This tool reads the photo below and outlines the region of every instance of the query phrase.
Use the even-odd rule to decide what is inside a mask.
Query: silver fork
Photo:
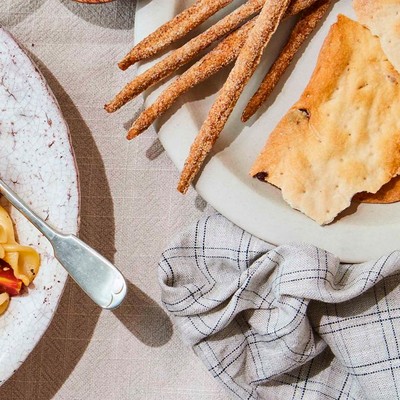
[[[127,290],[127,286],[124,277],[118,269],[106,259],[92,248],[74,235],[70,234],[66,235],[62,234],[51,227],[34,212],[27,205],[5,182],[0,179],[0,191],[8,201],[28,219],[50,242],[54,250],[55,257],[75,281],[97,305],[106,309],[113,309],[119,306],[125,297]]]

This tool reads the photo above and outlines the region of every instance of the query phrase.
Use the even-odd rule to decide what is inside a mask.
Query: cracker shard
[[[310,81],[298,102],[289,110],[269,137],[263,150],[255,162],[250,172],[253,177],[265,173],[265,181],[282,189],[283,198],[294,208],[299,210],[322,225],[332,222],[337,215],[349,206],[352,198],[356,193],[363,192],[375,193],[393,177],[400,173],[400,119],[398,115],[400,108],[400,76],[384,54],[379,41],[366,27],[340,14],[338,20],[332,27],[322,47],[315,70]]]
[[[382,48],[389,60],[398,71],[400,71],[400,2],[397,0],[353,0],[353,6],[357,16],[358,21],[368,27],[372,33],[380,38]]]

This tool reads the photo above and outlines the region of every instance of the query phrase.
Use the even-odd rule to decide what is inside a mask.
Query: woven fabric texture
[[[400,399],[400,349],[398,337],[400,330],[400,252],[396,251],[375,261],[356,265],[341,264],[335,256],[313,246],[297,244],[274,247],[245,232],[217,213],[202,219],[179,236],[163,253],[159,268],[163,304],[172,315],[183,340],[195,351],[211,373],[231,394],[232,398],[247,399],[355,399]]]

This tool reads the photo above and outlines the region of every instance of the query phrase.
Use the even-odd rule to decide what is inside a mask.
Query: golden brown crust
[[[155,120],[169,109],[179,96],[216,73],[236,59],[246,39],[249,32],[254,25],[255,20],[253,19],[229,35],[199,61],[195,64],[179,77],[158,97],[154,103],[141,113],[128,132],[127,138],[132,139],[137,136],[149,127]]]
[[[400,63],[399,46],[400,32],[398,28],[398,15],[400,11],[400,4],[398,0],[354,0],[353,5],[359,21],[370,29],[373,33],[379,37],[383,50],[386,54],[391,62],[398,71],[400,70]],[[390,182],[382,187],[376,194],[366,193],[361,193],[356,195],[354,200],[363,202],[384,204],[400,201],[400,178],[393,178]]]
[[[290,15],[295,15],[312,6],[317,0],[293,0],[289,6],[287,10],[287,14]]]
[[[156,84],[190,61],[203,50],[235,29],[251,17],[255,15],[260,11],[266,0],[249,0],[230,14],[219,21],[207,30],[188,42],[151,68],[135,78],[129,83],[116,95],[114,99],[105,105],[104,107],[107,112],[114,112],[148,88]],[[298,12],[316,0],[293,0],[294,5],[291,12]]]
[[[284,48],[264,78],[259,88],[250,100],[244,110],[242,116],[242,121],[245,122],[255,114],[255,113],[268,98],[289,66],[294,57],[304,42],[314,30],[319,22],[327,12],[330,6],[331,0],[320,0],[304,11],[300,19],[295,26]]]
[[[343,210],[348,207],[354,194],[365,191],[375,193],[386,183],[400,172],[400,122],[397,111],[400,107],[400,75],[388,61],[381,48],[379,40],[360,24],[340,15],[337,23],[332,26],[320,53],[316,68],[306,89],[299,100],[284,117],[269,137],[266,145],[256,161],[250,173],[282,189],[282,196],[292,207],[301,211],[320,224],[328,224]]]
[[[400,26],[399,22],[400,8],[400,2],[397,0],[353,0],[353,6],[359,21],[370,29],[373,34],[379,37],[383,49],[389,60],[398,71],[400,71]]]
[[[105,105],[106,112],[114,112],[145,90],[171,74],[194,58],[200,51],[208,47],[214,42],[229,33],[253,15],[259,12],[266,0],[249,0],[243,5],[199,35],[191,40],[181,47],[159,62],[153,67],[138,76],[124,87],[115,97],[112,101]]]
[[[178,185],[178,190],[183,193],[187,191],[189,186],[200,169],[204,161],[224,127],[239,97],[248,81],[252,76],[260,61],[263,50],[267,45],[271,37],[285,13],[291,0],[271,0],[266,2],[256,22],[240,52],[237,60],[222,89],[218,95],[190,150],[190,153],[185,163]]]
[[[354,201],[358,202],[376,204],[387,204],[396,202],[400,201],[400,176],[396,176],[390,180],[387,184],[383,185],[381,189],[375,194],[364,192],[356,194],[353,198]]]
[[[232,2],[232,0],[197,0],[194,4],[179,14],[174,18],[156,30],[140,42],[120,61],[118,65],[120,69],[125,70],[138,61],[146,59],[156,54],[174,42],[183,37],[217,12]]]
[[[163,25],[139,43],[120,61],[118,65],[120,69],[125,70],[135,63],[153,56],[170,45],[183,37],[217,12],[233,1],[231,0],[197,0],[194,4]],[[288,15],[294,15],[311,6],[317,0],[293,0],[288,9]]]

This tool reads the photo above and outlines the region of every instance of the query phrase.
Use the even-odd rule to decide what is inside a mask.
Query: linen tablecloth
[[[9,381],[0,388],[0,399],[119,399],[181,399],[216,400],[228,398],[192,352],[176,336],[170,319],[160,305],[160,290],[157,279],[157,264],[162,251],[173,236],[202,215],[211,211],[193,191],[183,198],[175,189],[178,174],[151,130],[130,144],[125,139],[126,128],[142,104],[139,99],[115,115],[107,115],[102,107],[134,74],[135,70],[122,73],[115,64],[132,46],[136,0],[117,0],[109,4],[95,5],[78,4],[68,0],[1,0],[0,5],[0,24],[11,32],[30,54],[44,75],[59,102],[70,129],[80,174],[82,203],[81,208],[81,237],[115,263],[129,280],[129,293],[124,305],[114,312],[100,310],[70,281],[67,286],[52,324],[34,351]]]

